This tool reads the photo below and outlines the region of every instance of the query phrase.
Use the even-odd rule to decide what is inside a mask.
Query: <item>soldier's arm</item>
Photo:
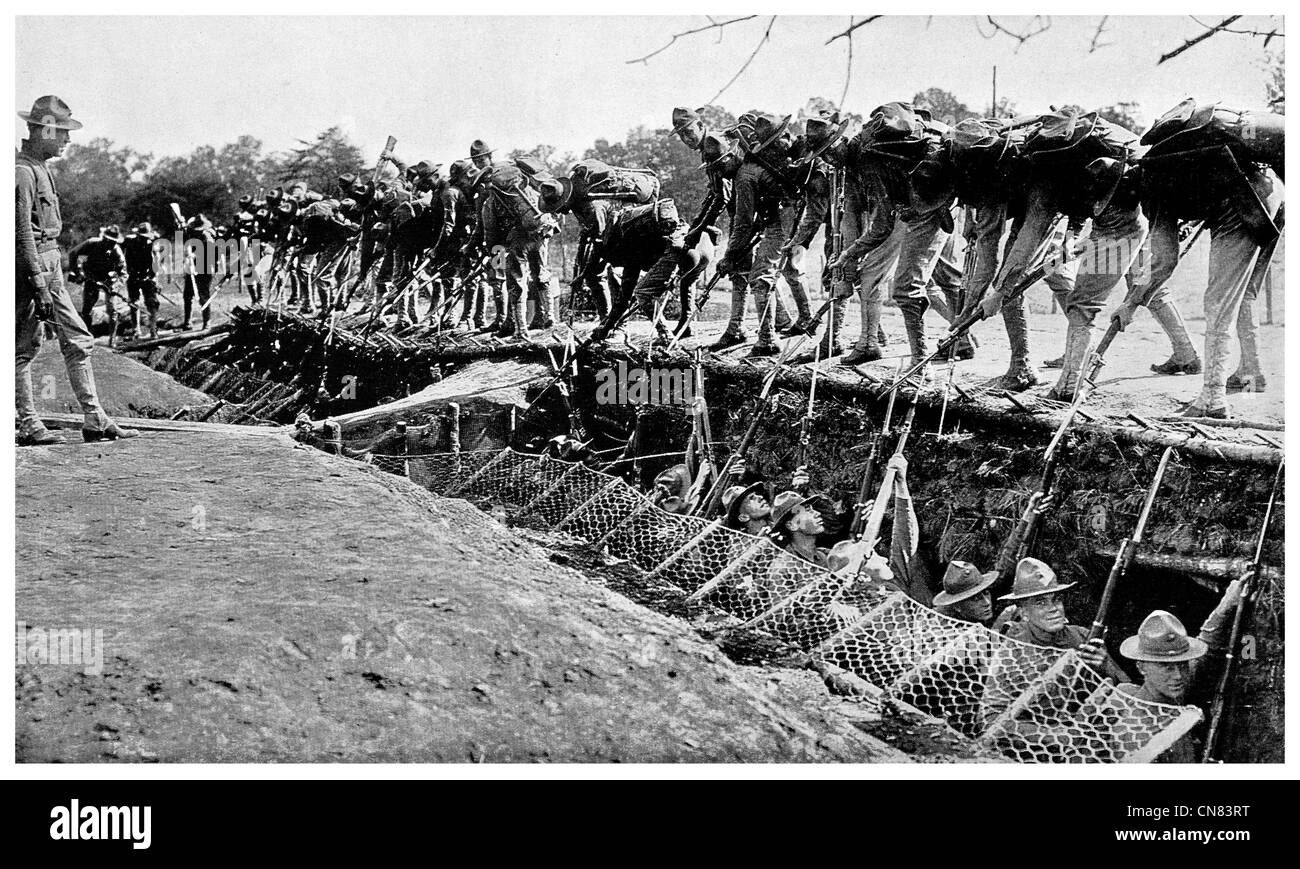
[[[32,212],[36,196],[36,181],[34,172],[28,167],[19,164],[16,174],[16,245],[18,274],[27,278],[33,287],[44,286],[43,269],[32,227]]]
[[[753,239],[756,203],[756,194],[753,174],[742,170],[738,175],[734,186],[735,212],[726,254],[726,258],[734,263],[740,261],[748,250]]]
[[[114,270],[125,277],[127,271],[127,265],[124,253],[120,245],[115,244],[112,249],[112,254],[114,261]]]
[[[1007,253],[995,283],[994,292],[1003,295],[1015,287],[1026,273],[1034,264],[1031,260],[1052,231],[1056,222],[1057,212],[1047,191],[1040,185],[1031,190],[1026,206],[1025,218],[1012,247]]]
[[[845,248],[843,255],[850,260],[859,259],[885,242],[892,233],[897,214],[897,209],[891,198],[886,196],[874,197],[870,218],[862,234]]]
[[[824,173],[814,172],[806,187],[804,209],[800,222],[792,234],[793,244],[806,248],[810,246],[818,230],[829,217],[830,180]]]
[[[1173,273],[1179,261],[1180,255],[1178,235],[1178,219],[1170,214],[1159,214],[1157,218],[1151,222],[1148,239],[1148,253],[1149,257],[1148,280],[1143,282],[1131,281],[1124,301],[1125,305],[1136,306],[1145,298],[1162,287]]]
[[[899,587],[914,599],[918,599],[917,578],[913,569],[918,548],[919,534],[919,524],[915,514],[913,500],[908,487],[905,468],[895,476],[893,499],[893,520],[889,561]]]

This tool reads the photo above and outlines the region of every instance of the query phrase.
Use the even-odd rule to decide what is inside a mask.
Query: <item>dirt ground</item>
[[[199,407],[213,404],[215,399],[199,391],[186,387],[169,377],[157,373],[144,364],[107,348],[105,338],[97,340],[91,360],[101,401],[108,415],[118,417],[152,417],[169,416],[184,406]],[[80,413],[81,409],[69,384],[63,359],[56,338],[44,342],[32,365],[31,374],[38,411],[58,413]]]
[[[17,757],[24,761],[899,761],[907,757],[863,733],[864,706],[831,696],[812,671],[740,668],[678,621],[658,615],[562,566],[467,503],[437,500],[403,480],[275,438],[152,432],[126,443],[20,449],[17,460],[17,619],[33,627],[103,630],[103,672],[90,676],[74,665],[20,664],[16,687]]]
[[[1111,344],[1096,390],[1086,403],[1090,413],[1122,418],[1131,411],[1153,420],[1177,416],[1184,403],[1197,397],[1203,379],[1198,375],[1160,376],[1149,370],[1151,365],[1165,361],[1171,355],[1167,338],[1153,318],[1141,311],[1135,323]],[[1237,418],[1272,425],[1284,424],[1284,327],[1279,324],[1259,326],[1259,349],[1267,387],[1266,392],[1229,394],[1229,405]],[[975,359],[959,362],[952,381],[966,390],[983,388],[1007,370],[1010,347],[1000,319],[979,324],[974,331],[979,345]],[[1032,308],[1029,315],[1031,358],[1042,384],[1024,393],[1027,398],[1044,397],[1061,373],[1042,366],[1044,360],[1061,355],[1066,327],[1064,316]],[[886,307],[881,323],[889,340],[885,359],[857,367],[874,378],[890,379],[909,352],[901,314],[896,308]],[[708,346],[725,328],[726,308],[711,301],[692,338],[683,342],[685,347]],[[850,303],[843,335],[848,350],[859,333],[860,321],[856,303]],[[856,371],[827,360],[819,366],[825,376],[853,381],[859,378]],[[932,345],[947,332],[946,322],[932,311],[925,317]],[[1204,319],[1188,319],[1188,331],[1199,352],[1203,352],[1205,324]],[[648,322],[637,319],[627,329],[631,341],[638,344],[651,333]],[[758,330],[752,302],[745,329],[752,339]],[[744,357],[749,344],[723,351],[732,358]],[[1109,320],[1100,320],[1093,339],[1099,341]],[[934,376],[947,379],[947,365],[934,367]],[[1235,346],[1229,364],[1235,369],[1238,355]],[[793,306],[783,288],[783,299],[793,313]],[[803,346],[811,352],[814,343],[808,339]]]

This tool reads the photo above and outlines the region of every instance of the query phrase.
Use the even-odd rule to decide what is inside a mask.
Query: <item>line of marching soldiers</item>
[[[1067,320],[1064,354],[1052,364],[1063,370],[1049,397],[1071,401],[1087,356],[1096,317],[1121,280],[1128,289],[1113,315],[1121,329],[1145,306],[1169,336],[1174,353],[1152,369],[1163,374],[1205,372],[1201,393],[1186,409],[1191,416],[1227,417],[1226,388],[1263,390],[1252,309],[1283,226],[1284,117],[1269,112],[1243,111],[1186,100],[1160,118],[1141,138],[1089,112],[1059,111],[1017,119],[970,119],[949,127],[907,102],[880,105],[854,135],[836,114],[810,118],[797,136],[788,117],[749,111],[730,130],[708,130],[700,111],[674,108],[672,132],[700,154],[711,192],[689,233],[717,224],[725,211],[731,217],[730,235],[717,269],[732,276],[731,321],[715,348],[742,343],[745,300],[751,289],[760,328],[751,355],[776,354],[775,334],[800,335],[814,326],[800,264],[818,229],[824,226],[828,261],[822,280],[835,299],[822,339],[822,356],[838,355],[844,303],[856,294],[861,316],[858,340],[841,362],[849,365],[881,358],[881,311],[886,281],[902,316],[912,357],[919,364],[929,353],[923,315],[931,307],[950,323],[977,306],[985,317],[1001,313],[1011,343],[1011,360],[1000,385],[1016,392],[1038,384],[1030,359],[1023,280],[1046,262],[1045,278]],[[1207,331],[1202,361],[1165,286],[1179,261],[1179,240],[1197,223],[1210,236],[1210,264],[1205,296]],[[1241,343],[1241,365],[1228,375],[1229,335],[1235,325]],[[779,276],[787,283],[798,314],[793,320],[775,295]],[[959,268],[952,257],[958,216],[967,242],[965,263]],[[975,353],[969,339],[954,348],[959,359]]]

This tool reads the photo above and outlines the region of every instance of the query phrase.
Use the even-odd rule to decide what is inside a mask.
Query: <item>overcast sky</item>
[[[625,62],[659,48],[676,32],[707,24],[705,17],[385,17],[17,18],[16,104],[25,109],[36,95],[53,92],[66,99],[86,128],[79,137],[103,136],[157,155],[184,154],[201,144],[223,144],[247,132],[275,151],[341,123],[370,156],[378,152],[387,134],[398,137],[400,156],[444,162],[463,156],[475,136],[503,149],[547,143],[579,154],[598,137],[621,139],[635,125],[664,126],[675,104],[700,105],[724,86],[754,49],[768,21],[767,15],[714,32],[684,37],[644,65]],[[1204,29],[1189,17],[1112,17],[1098,51],[1088,52],[1100,16],[1052,16],[1050,29],[1021,46],[1005,35],[982,39],[975,16],[885,17],[857,31],[846,107],[859,112],[932,86],[950,90],[974,109],[989,105],[992,68],[998,66],[998,92],[1026,111],[1069,102],[1094,107],[1127,99],[1139,102],[1147,122],[1187,95],[1243,106],[1263,105],[1262,40],[1222,33],[1159,67],[1157,57]],[[841,17],[778,17],[768,41],[743,76],[717,101],[735,112],[751,107],[793,113],[813,95],[838,100],[845,84],[846,43],[822,44],[849,22]],[[1270,18],[1247,16],[1238,26],[1273,26]],[[1005,16],[1005,23],[1023,27],[1028,17]]]

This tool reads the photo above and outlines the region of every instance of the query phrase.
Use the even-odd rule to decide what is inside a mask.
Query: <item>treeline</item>
[[[130,225],[146,219],[162,227],[169,226],[169,203],[177,202],[186,216],[201,212],[220,222],[235,213],[239,196],[300,179],[315,190],[332,190],[337,175],[372,166],[377,155],[364,154],[337,125],[286,152],[265,154],[262,141],[246,134],[223,146],[201,146],[186,156],[157,158],[102,138],[69,145],[57,169],[65,223],[64,244],[76,243],[108,224]],[[560,153],[547,144],[508,152],[509,156],[529,155],[541,159],[553,172],[564,173],[578,159],[598,159],[614,165],[654,169],[660,177],[663,196],[674,198],[685,220],[696,215],[707,189],[698,154],[669,134],[666,107],[663,127],[631,129],[621,142],[600,138],[582,154]],[[931,88],[914,94],[913,103],[929,108],[935,117],[950,123],[986,114],[988,110],[973,111],[946,90]],[[1104,117],[1141,132],[1140,114],[1135,103],[1119,103],[1101,110]],[[717,105],[702,109],[710,129],[722,129],[735,123],[735,114]],[[829,99],[813,98],[795,114],[796,121],[836,107]],[[399,145],[399,153],[410,162],[426,159],[447,164],[461,155],[429,155],[404,152]],[[1000,99],[997,114],[1004,117],[1016,114],[1015,104]],[[576,242],[576,232],[565,232],[558,243]],[[490,130],[483,136],[494,144]]]

